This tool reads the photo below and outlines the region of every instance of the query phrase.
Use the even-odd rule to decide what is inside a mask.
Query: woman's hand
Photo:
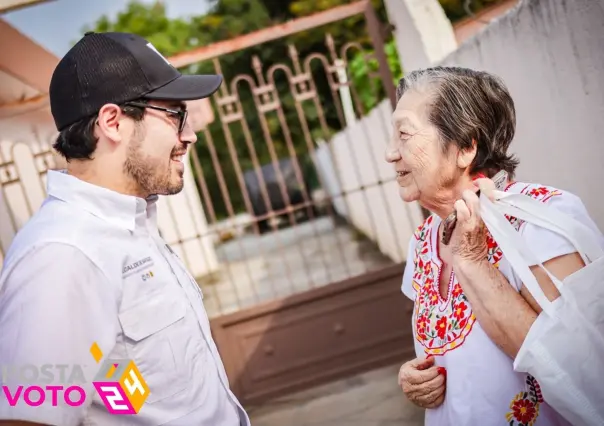
[[[446,370],[442,367],[435,366],[433,356],[425,359],[416,358],[402,365],[399,371],[399,384],[408,399],[417,405],[423,408],[435,408],[442,404],[444,400],[445,394]]]
[[[458,200],[454,205],[457,216],[457,223],[451,237],[450,243],[454,263],[480,261],[486,259],[487,253],[487,230],[480,215],[480,203],[475,191],[469,190],[465,190],[462,194],[462,199]],[[492,199],[495,186],[492,180],[485,178],[474,180],[474,183],[483,194]]]

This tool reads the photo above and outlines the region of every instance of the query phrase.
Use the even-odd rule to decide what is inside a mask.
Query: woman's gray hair
[[[477,154],[470,168],[470,173],[481,172],[490,177],[504,169],[512,178],[519,161],[507,152],[515,133],[516,119],[514,103],[505,85],[501,79],[489,73],[458,67],[435,67],[411,72],[399,81],[397,89],[397,103],[407,90],[418,90],[426,93],[430,96],[428,112],[430,122],[438,129],[445,151],[451,143],[455,143],[459,149],[467,149],[472,147],[472,139],[477,142]]]

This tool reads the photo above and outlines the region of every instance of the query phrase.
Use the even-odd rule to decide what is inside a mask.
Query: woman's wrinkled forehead
[[[396,128],[403,125],[417,128],[423,127],[429,124],[429,115],[430,107],[433,97],[433,91],[427,90],[418,90],[412,89],[406,91],[399,100],[392,116],[392,123]]]

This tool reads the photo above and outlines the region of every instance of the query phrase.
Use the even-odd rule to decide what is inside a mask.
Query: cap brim
[[[159,100],[180,100],[184,101],[202,99],[210,96],[218,90],[223,80],[221,75],[182,75],[167,84],[155,90],[144,95],[144,98]]]

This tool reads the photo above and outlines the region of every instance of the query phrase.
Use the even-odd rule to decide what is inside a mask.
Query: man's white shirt
[[[15,407],[9,404],[4,392],[0,393],[0,419],[19,419],[64,426],[89,425],[143,425],[224,426],[249,425],[249,418],[230,390],[225,370],[212,336],[200,289],[183,264],[159,235],[156,222],[156,196],[146,200],[117,193],[82,181],[63,172],[48,171],[48,196],[40,209],[18,233],[8,251],[0,277],[0,367],[26,365],[67,365],[67,374],[79,365],[84,373],[86,383],[80,384],[87,394],[86,403],[76,408],[66,405],[59,394],[59,404],[52,406],[48,393],[45,403],[35,408],[24,403],[22,395]],[[123,416],[110,414],[91,383],[105,359],[133,360],[151,392],[138,414]],[[104,356],[100,362],[95,361],[90,351],[92,344],[97,343]],[[15,382],[0,374],[0,381],[14,393]]]

